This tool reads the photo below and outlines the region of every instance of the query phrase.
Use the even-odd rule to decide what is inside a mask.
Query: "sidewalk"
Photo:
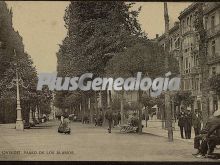
[[[162,121],[160,120],[149,120],[148,123],[148,127],[146,127],[146,123],[144,119],[142,122],[143,126],[144,124],[143,132],[147,133],[152,134],[163,137],[168,137],[168,131],[164,129],[162,129]],[[195,135],[194,132],[193,127],[192,130],[191,135],[191,139],[182,139],[180,134],[180,130],[178,126],[177,121],[174,125],[173,133],[173,137],[174,141],[175,139],[191,143],[193,143]]]

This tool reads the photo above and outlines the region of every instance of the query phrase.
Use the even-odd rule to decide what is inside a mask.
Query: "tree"
[[[184,91],[180,91],[176,93],[173,97],[174,101],[178,106],[183,105],[185,108],[189,106],[193,106],[194,98],[191,93],[192,92]]]
[[[149,41],[150,40],[139,39],[137,44],[129,48],[128,48],[123,52],[116,54],[108,63],[107,68],[106,66],[106,71],[109,76],[116,77],[124,77],[122,78],[135,77],[137,73],[137,72],[141,72],[145,76],[149,76],[152,78],[154,78],[158,76],[164,75],[165,66],[164,61],[165,63],[165,57],[163,49],[156,44]],[[169,64],[171,73],[172,72],[177,73],[177,71],[172,69],[175,68],[172,64],[175,60],[174,58],[170,56]],[[138,101],[141,105],[141,100],[143,92],[139,90],[138,93]],[[139,123],[141,129],[141,124],[142,112],[140,108],[139,113]],[[139,130],[140,134],[142,130]]]
[[[35,67],[33,66],[33,62],[30,56],[26,52],[25,54],[22,38],[19,33],[14,30],[12,26],[12,17],[13,15],[12,10],[8,10],[7,6],[5,2],[0,2],[0,25],[1,23],[0,30],[0,99],[3,105],[9,111],[7,104],[8,104],[7,97],[10,96],[11,101],[15,106],[16,96],[16,88],[15,86],[10,89],[7,87],[12,81],[15,77],[15,73],[16,67],[19,74],[19,78],[23,79],[23,84],[27,88],[23,88],[21,84],[20,88],[21,104],[23,110],[23,114],[25,113],[29,113],[29,105],[34,99],[36,95],[36,91],[32,90],[32,87],[36,89],[37,79],[37,73]],[[1,106],[0,111],[4,111]],[[15,110],[12,111],[16,114]],[[16,106],[12,107],[16,109]],[[26,117],[25,120],[29,120]],[[14,49],[16,53],[15,56]]]
[[[72,1],[66,10],[64,18],[66,25],[65,25],[68,30],[68,34],[63,42],[57,55],[58,59],[58,68],[57,66],[58,75],[65,76],[70,75],[75,76],[79,76],[87,72],[92,72],[95,76],[93,77],[101,76],[105,76],[105,69],[106,64],[112,57],[115,53],[124,51],[124,48],[131,46],[135,42],[134,37],[142,35],[141,30],[136,18],[137,18],[139,11],[131,11],[132,3],[128,3],[116,1],[85,2],[76,1]],[[102,91],[102,97],[103,109],[105,109],[107,105],[106,99],[107,95],[107,91]],[[81,91],[81,94],[84,98],[85,93]],[[95,94],[90,96],[96,96]],[[56,97],[60,97],[57,94]]]
[[[207,62],[207,36],[205,28],[204,29],[203,18],[204,12],[203,7],[204,3],[200,2],[199,4],[198,2],[197,8],[195,14],[195,20],[194,24],[196,33],[199,37],[199,49],[198,53],[199,57],[199,65],[201,69],[201,84],[202,98],[201,100],[202,104],[202,108],[203,124],[205,124],[207,122],[209,114],[208,109],[209,109],[208,105],[209,105],[208,101],[208,97],[207,93],[209,92],[209,83],[207,78],[209,75],[209,70]]]
[[[209,79],[210,88],[214,91],[215,91],[218,96],[220,96],[220,82],[219,84],[220,80],[220,74],[217,74],[213,76]]]

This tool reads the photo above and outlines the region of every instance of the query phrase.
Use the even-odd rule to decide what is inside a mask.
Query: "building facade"
[[[175,23],[174,27],[169,30],[169,48],[171,54],[178,59],[179,63],[179,69],[181,77],[181,91],[187,91],[191,92],[194,99],[193,108],[194,109],[202,110],[201,100],[202,96],[201,88],[202,84],[202,75],[200,66],[199,61],[199,36],[195,29],[194,23],[198,4],[195,2],[182,11],[179,16],[179,23]],[[206,2],[203,5],[204,16],[203,14],[204,22],[204,26],[206,30],[207,47],[207,51],[206,53],[208,57],[207,63],[209,70],[209,77],[206,78],[211,78],[213,75],[220,74],[220,2]],[[215,93],[215,92],[210,90],[208,94],[209,98],[208,100],[209,104],[209,114],[211,114],[216,110],[220,108],[220,99]],[[159,44],[165,48],[165,33],[163,35],[155,39]]]
[[[175,22],[173,27],[169,30],[169,53],[179,61],[180,45],[180,24],[179,22]],[[165,50],[165,34],[161,35],[163,36],[157,37],[156,38],[156,39],[159,45],[163,47]]]
[[[199,65],[199,37],[195,30],[194,24],[195,20],[195,13],[197,9],[197,3],[192,3],[191,5],[181,12],[178,18],[179,18],[180,24],[180,40],[181,44],[180,49],[180,54],[179,61],[180,65],[181,83],[181,90],[183,91],[187,91],[191,92],[194,99],[193,109],[196,109],[201,110],[201,100],[202,96],[201,89],[201,73]]]
[[[206,30],[207,38],[207,51],[209,71],[209,78],[217,74],[220,74],[220,3],[218,2],[210,2],[204,4],[204,22]],[[220,108],[220,100],[214,91],[210,91],[209,94],[209,109],[211,114],[216,110]]]

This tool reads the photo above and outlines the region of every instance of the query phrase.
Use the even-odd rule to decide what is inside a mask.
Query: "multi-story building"
[[[173,27],[169,30],[169,53],[173,55],[177,60],[179,59],[180,43],[180,24],[179,22],[175,22]],[[157,41],[160,46],[164,47],[165,50],[165,34],[161,35],[160,37],[156,37]]]
[[[184,91],[188,91],[192,92],[192,96],[194,97],[194,108],[201,110],[201,99],[202,95],[201,90],[201,71],[199,67],[199,56],[198,52],[199,46],[199,39],[198,35],[195,30],[194,24],[195,18],[195,13],[197,9],[197,3],[193,3],[181,12],[178,18],[179,18],[180,22],[180,43],[181,41],[180,52],[179,61],[180,65],[181,83],[181,90]]]
[[[210,3],[205,3],[204,8],[204,17],[205,27],[207,31],[207,51],[208,59],[209,73],[209,77],[210,79],[213,75],[218,74],[220,73],[220,3],[218,2],[208,2]],[[219,108],[220,108],[220,103],[219,99],[216,94],[212,91],[210,91],[209,94],[209,107],[210,113],[211,113]]]

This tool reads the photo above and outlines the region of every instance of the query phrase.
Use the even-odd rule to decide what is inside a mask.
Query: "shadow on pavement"
[[[211,155],[207,156],[207,158],[212,159],[219,159],[220,161],[220,153],[214,153]]]

